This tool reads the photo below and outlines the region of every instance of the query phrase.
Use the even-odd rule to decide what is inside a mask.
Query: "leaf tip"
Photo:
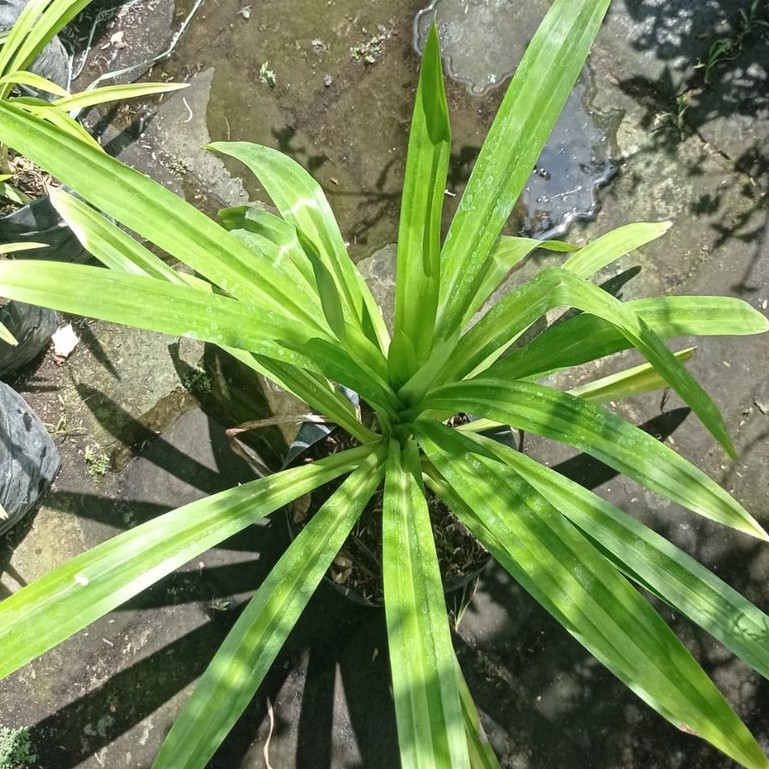
[[[754,526],[754,530],[753,535],[758,539],[769,543],[769,534],[757,521],[753,521]]]

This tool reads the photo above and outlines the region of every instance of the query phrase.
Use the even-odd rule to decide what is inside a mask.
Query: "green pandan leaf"
[[[481,378],[445,386],[434,391],[422,404],[422,408],[450,414],[461,412],[482,416],[551,439],[569,444],[591,455],[648,488],[689,509],[724,524],[764,540],[769,537],[755,519],[731,496],[701,471],[663,443],[606,410],[584,402],[576,397],[536,384]]]
[[[401,203],[397,257],[395,303],[395,334],[408,337],[415,360],[397,359],[393,366],[400,372],[399,383],[404,383],[428,356],[431,350],[440,286],[440,230],[451,143],[449,119],[442,74],[440,50],[437,31],[433,24],[428,36],[423,57],[410,132],[404,185]],[[405,344],[390,346],[390,356],[397,356],[410,348]]]
[[[371,327],[376,334],[373,339],[382,350],[386,348],[389,338],[379,309],[348,255],[344,241],[330,207],[320,186],[301,166],[289,157],[276,150],[243,142],[216,142],[210,145],[210,149],[236,158],[250,169],[257,177],[285,220],[293,224],[306,241],[312,245],[333,279],[336,291],[345,309],[345,319],[365,332]]]
[[[439,474],[432,486],[494,557],[552,616],[638,696],[679,729],[699,735],[745,767],[765,769],[769,764],[759,745],[699,665],[654,609],[599,552],[539,491],[471,439],[436,423],[419,424],[420,444]]]
[[[436,766],[470,769],[469,758],[453,650],[440,572],[427,503],[422,486],[419,455],[416,443],[412,440],[402,448],[395,440],[390,443],[386,472],[382,526],[383,556],[383,583],[394,700],[403,769],[431,769]]]
[[[240,616],[203,675],[167,737],[152,769],[203,769],[251,700],[306,605],[364,507],[380,482],[383,474],[384,451],[370,454],[313,517],[272,570]]]
[[[338,476],[352,471],[378,448],[369,445],[337,454],[327,459],[254,481],[189,504],[127,531],[58,567],[0,603],[0,641],[3,651],[0,661],[0,677],[4,677],[117,607],[191,559],[287,503]]]
[[[483,144],[446,239],[442,253],[441,296],[436,327],[440,338],[446,339],[459,328],[482,280],[489,255],[523,188],[580,72],[609,5],[609,0],[555,0],[528,47]]]

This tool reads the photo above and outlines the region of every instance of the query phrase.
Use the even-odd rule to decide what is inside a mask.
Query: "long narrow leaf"
[[[72,138],[81,142],[95,150],[103,152],[102,148],[83,126],[66,112],[56,109],[51,103],[40,97],[22,96],[13,99],[13,106],[22,109],[31,115],[53,126]]]
[[[246,165],[258,178],[284,219],[293,224],[314,247],[331,275],[343,303],[352,316],[349,320],[360,325],[364,332],[373,333],[372,341],[377,341],[381,349],[385,349],[388,337],[380,311],[364,282],[349,257],[331,209],[320,186],[301,166],[286,155],[274,149],[242,142],[218,142],[208,145],[210,149],[232,156]]]
[[[469,322],[474,314],[500,285],[506,275],[538,248],[557,253],[571,252],[579,249],[575,246],[559,241],[544,241],[528,238],[501,236],[491,251],[485,267],[483,278],[474,298],[470,304],[461,323],[463,327]]]
[[[167,93],[186,88],[190,85],[186,83],[133,83],[122,85],[108,86],[84,91],[55,100],[51,106],[68,111],[80,110],[90,107],[111,102],[132,98],[144,97]]]
[[[635,693],[678,728],[695,733],[744,766],[753,769],[765,769],[769,764],[759,745],[685,647],[643,597],[629,585],[600,552],[535,489],[505,465],[478,448],[474,441],[435,423],[420,426],[422,447],[446,483],[435,487],[458,516],[485,545],[499,563],[581,643]]]
[[[49,244],[37,242],[25,241],[25,242],[2,244],[0,244],[0,254],[7,254],[30,250],[43,249],[48,247]]]
[[[469,754],[471,769],[500,769],[499,763],[489,742],[484,733],[476,707],[457,659],[456,664],[456,671]]]
[[[266,210],[252,205],[228,208],[219,211],[218,217],[223,226],[230,231],[237,230],[247,230],[263,237],[274,243],[294,264],[309,285],[313,285],[315,281],[314,272],[309,260],[301,247],[295,226],[290,223]]]
[[[32,202],[32,198],[19,190],[14,186],[5,180],[12,178],[13,174],[3,175],[3,181],[0,181],[0,197],[4,198],[20,206],[28,205]]]
[[[262,357],[229,347],[224,347],[225,351],[261,375],[275,382],[286,391],[308,404],[362,443],[370,443],[377,440],[379,436],[361,422],[350,404],[322,374],[298,368],[297,366]]]
[[[381,481],[384,451],[369,455],[315,515],[271,571],[237,621],[196,686],[194,691],[168,735],[153,765],[153,769],[203,769],[252,698],[313,593],[367,502]]]
[[[665,538],[585,488],[521,453],[510,450],[481,436],[478,440],[481,445],[498,456],[537,489],[544,497],[594,541],[602,546],[617,566],[664,601],[699,625],[764,676],[769,679],[769,617],[719,578]]]
[[[132,274],[145,275],[181,285],[185,281],[175,270],[92,207],[60,188],[51,190],[50,196],[53,206],[87,251],[108,267]]]
[[[20,85],[27,86],[36,90],[52,94],[63,97],[68,97],[69,93],[63,88],[57,84],[37,74],[27,71],[16,71],[0,77],[0,84],[7,85]]]
[[[231,295],[248,300],[267,311],[290,316],[317,329],[319,319],[296,303],[292,295],[292,289],[268,260],[255,260],[253,252],[208,218],[172,193],[142,174],[46,123],[24,114],[22,110],[12,104],[0,103],[0,130],[4,141],[50,172],[90,203],[192,268]],[[81,172],[87,166],[88,174]]]
[[[90,0],[31,0],[23,8],[16,20],[7,39],[0,50],[0,74],[26,70],[32,62],[43,49],[66,25],[70,21],[87,6]],[[10,91],[10,86],[6,85],[0,92],[0,99],[4,99]]]
[[[766,541],[769,536],[747,511],[714,481],[674,451],[648,434],[603,409],[584,402],[577,398],[537,384],[489,379],[477,379],[443,387],[431,394],[423,404],[423,409],[434,409],[452,414],[459,411],[486,417],[575,447],[591,455],[646,487],[695,512]]]
[[[316,336],[313,330],[283,318],[265,318],[250,304],[224,296],[200,292],[190,287],[138,274],[122,274],[92,266],[64,263],[17,260],[0,262],[0,295],[16,300],[50,307],[59,311],[79,314],[174,335],[183,336],[259,352],[280,359],[290,360],[288,351],[281,352],[281,344],[299,346]]]
[[[210,293],[212,286],[192,276],[180,274],[95,210],[73,196],[56,189],[51,193],[54,206],[88,251],[110,268],[133,274],[144,274],[181,285],[186,284]],[[256,357],[252,353],[224,345],[225,350],[246,365],[272,380],[328,417],[363,443],[374,439],[374,434],[362,425],[350,408],[349,402],[338,394],[328,382],[315,378],[321,375],[273,360]]]
[[[582,278],[587,278],[593,275],[598,271],[628,253],[664,235],[671,228],[671,222],[661,222],[659,223],[633,223],[619,227],[594,240],[571,257],[564,263],[563,268]]]
[[[395,304],[395,335],[402,334],[409,339],[415,354],[414,365],[422,363],[430,352],[437,309],[440,281],[440,230],[451,142],[449,119],[441,66],[441,56],[437,31],[434,24],[430,30],[424,51],[411,126],[400,214],[397,254]],[[403,384],[415,371],[401,361],[396,386]]]
[[[485,140],[446,239],[442,255],[441,299],[438,321],[438,333],[445,340],[457,329],[481,282],[487,258],[532,170],[582,67],[609,4],[609,0],[555,0],[527,49]]]
[[[432,769],[437,766],[469,769],[469,757],[445,601],[427,504],[421,485],[421,473],[416,445],[412,440],[403,451],[397,441],[391,441],[387,464],[382,530],[383,550],[383,582],[394,699],[402,769]]]
[[[338,382],[354,389],[377,405],[392,405],[394,397],[382,377],[366,369],[360,361],[354,361],[336,340],[322,336],[310,328],[278,315],[261,313],[248,303],[141,275],[118,274],[111,270],[81,265],[19,261],[0,261],[0,295],[55,309],[169,334],[194,338],[224,346],[248,350],[289,364],[302,366],[333,376]]]
[[[276,245],[262,236],[247,230],[231,230],[231,235],[250,248],[256,255],[268,255],[273,265],[277,267],[286,281],[291,283],[296,297],[300,299],[307,308],[311,308],[318,316],[322,317],[321,303],[315,283],[306,281],[302,273],[285,253],[281,247]],[[339,336],[327,313],[326,320],[329,326],[335,333],[338,338]]]
[[[487,367],[488,362],[503,352],[513,339],[546,311],[555,307],[568,305],[601,317],[613,324],[648,361],[665,380],[694,411],[706,427],[733,459],[736,455],[722,417],[714,402],[688,370],[680,363],[659,338],[632,309],[596,286],[563,269],[551,268],[540,271],[538,275],[494,306],[460,341],[440,376],[440,381],[451,381],[465,377],[473,371]]]
[[[22,9],[11,28],[5,32],[5,37],[0,48],[0,74],[5,75],[15,70],[9,66],[9,62],[17,53],[25,38],[30,32],[48,4],[48,0],[29,0]],[[12,88],[12,84],[7,84],[11,87],[1,95],[4,99]],[[19,66],[16,70],[26,69]]]
[[[666,387],[666,382],[650,364],[641,364],[570,389],[568,393],[590,403],[598,405],[608,403]],[[673,354],[680,360],[684,361],[690,359],[695,348],[687,348]]]
[[[0,640],[3,650],[0,660],[0,677],[6,676],[134,596],[191,559],[299,496],[357,467],[377,448],[369,446],[340,453],[327,459],[257,480],[186,505],[115,537],[53,570],[0,603]]]
[[[581,314],[551,327],[521,350],[514,350],[487,370],[486,374],[501,378],[539,377],[554,371],[594,360],[629,348],[633,345],[617,328],[605,320],[589,314]],[[651,330],[664,340],[687,335],[748,335],[766,332],[769,328],[769,320],[743,301],[735,298],[699,296],[684,296],[636,300],[626,303],[627,308],[643,320]]]

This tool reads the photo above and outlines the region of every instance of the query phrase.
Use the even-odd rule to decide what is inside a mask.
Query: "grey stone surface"
[[[216,154],[203,148],[212,141],[207,126],[207,113],[214,70],[210,68],[192,77],[188,88],[181,92],[174,93],[161,104],[147,127],[143,140],[151,143],[161,155],[162,162],[180,177],[190,176],[202,188],[219,202],[220,207],[242,204],[248,201],[248,197],[239,179],[232,177]]]
[[[358,265],[360,271],[372,291],[373,296],[383,311],[383,315],[388,328],[392,332],[394,321],[395,268],[397,255],[397,244],[388,244],[378,250],[369,257],[360,261]]]

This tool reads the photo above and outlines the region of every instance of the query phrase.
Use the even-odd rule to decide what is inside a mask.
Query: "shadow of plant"
[[[632,34],[628,44],[638,51],[650,54],[664,66],[658,75],[632,75],[619,82],[620,89],[638,102],[645,109],[640,123],[653,135],[652,150],[676,157],[678,145],[689,137],[696,139],[709,151],[722,156],[742,178],[740,194],[744,202],[739,212],[719,221],[718,214],[725,209],[725,189],[706,190],[691,203],[691,213],[710,216],[717,237],[716,247],[734,239],[751,246],[753,257],[750,266],[732,288],[748,296],[755,291],[755,283],[766,281],[766,269],[757,263],[765,242],[769,211],[769,162],[762,127],[769,116],[769,5],[763,0],[707,0],[696,4],[681,0],[652,5],[638,0],[624,0],[625,13],[632,22]],[[685,170],[691,178],[702,173],[696,164]]]

